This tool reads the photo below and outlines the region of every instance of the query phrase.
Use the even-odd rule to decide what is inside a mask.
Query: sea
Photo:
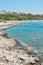
[[[13,26],[13,27],[6,30],[4,30],[4,32],[9,34],[10,35],[14,38],[16,38],[16,39],[21,41],[22,42],[23,42],[28,45],[31,46],[35,47],[36,49],[43,53],[43,21],[33,21],[35,22],[29,21],[31,22],[27,21],[26,22],[22,22],[22,23],[16,26]]]

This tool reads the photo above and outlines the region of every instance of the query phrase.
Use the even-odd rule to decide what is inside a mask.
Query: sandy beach
[[[23,23],[30,22],[43,22],[43,20],[20,20],[22,21],[18,20],[14,21],[16,20],[6,20],[1,22],[0,20],[0,30],[6,29],[11,27],[15,25],[19,25]]]
[[[1,22],[0,20],[0,23],[7,25],[8,23],[8,25],[11,24],[16,23],[14,24],[21,22],[19,23],[28,22],[41,22],[42,21],[43,23],[43,20],[5,20]]]
[[[0,21],[0,30],[10,28],[13,26],[16,26],[24,24],[27,22],[27,23],[30,22],[43,22],[43,20],[7,20],[3,21]]]

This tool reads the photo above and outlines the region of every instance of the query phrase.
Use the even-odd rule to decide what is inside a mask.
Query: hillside
[[[0,20],[43,20],[43,15],[39,14],[34,15],[30,13],[21,13],[13,12],[9,12],[3,11],[5,12],[0,12]]]

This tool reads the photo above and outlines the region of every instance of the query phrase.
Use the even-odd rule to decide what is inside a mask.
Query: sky
[[[43,0],[0,0],[0,10],[10,11],[21,12],[27,13],[38,14],[43,14]]]

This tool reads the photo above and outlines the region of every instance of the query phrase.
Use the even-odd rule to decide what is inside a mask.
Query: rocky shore
[[[34,53],[27,48],[29,46],[27,46],[19,41],[15,39],[12,39],[11,36],[10,38],[8,34],[0,32],[0,65],[43,65],[43,62],[42,64],[41,59],[39,55],[35,52]],[[31,48],[31,47],[30,46],[30,48]],[[34,51],[34,50],[33,49],[33,51]]]
[[[37,52],[38,52],[35,48],[35,52],[34,49],[32,52],[32,49],[34,48],[30,47],[24,43],[15,39],[14,39],[11,37],[6,33],[0,32],[0,65],[43,65],[43,62],[41,62],[42,59],[41,58]],[[19,24],[19,21],[15,22],[17,21],[3,21],[1,22],[0,23],[0,30],[2,30],[12,27],[14,25],[18,25],[22,23],[25,21],[21,21]]]

